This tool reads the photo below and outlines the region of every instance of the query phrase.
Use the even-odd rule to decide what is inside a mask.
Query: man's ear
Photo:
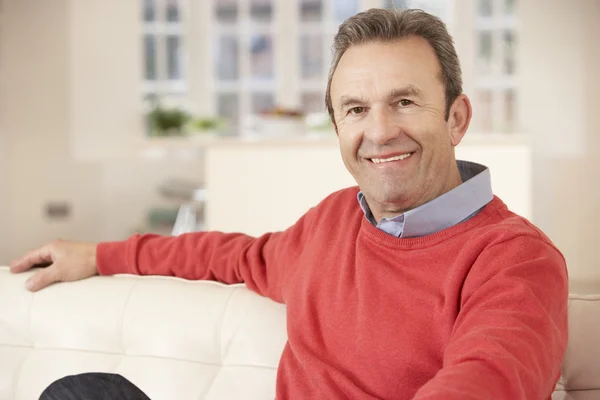
[[[447,125],[452,145],[456,146],[460,143],[468,128],[472,117],[472,107],[469,99],[466,95],[462,94],[456,98],[450,109]]]

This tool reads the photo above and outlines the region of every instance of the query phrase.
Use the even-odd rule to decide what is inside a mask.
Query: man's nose
[[[369,118],[367,126],[365,128],[365,136],[371,141],[377,144],[385,144],[390,141],[397,138],[400,135],[401,129],[399,125],[392,115],[386,110],[382,110],[372,109]]]

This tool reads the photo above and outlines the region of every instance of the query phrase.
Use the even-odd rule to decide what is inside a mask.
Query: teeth
[[[405,154],[388,158],[384,159],[376,158],[372,158],[371,161],[375,163],[381,163],[394,161],[401,160],[408,158],[412,153],[407,153]]]

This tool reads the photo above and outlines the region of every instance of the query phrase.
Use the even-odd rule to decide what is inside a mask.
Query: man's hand
[[[13,273],[23,272],[33,267],[47,265],[49,265],[45,268],[40,270],[29,279],[26,283],[27,289],[34,292],[56,282],[75,281],[87,278],[98,274],[96,262],[96,254],[97,244],[91,243],[72,242],[60,240],[56,240],[29,252],[21,258],[12,262],[10,268]]]

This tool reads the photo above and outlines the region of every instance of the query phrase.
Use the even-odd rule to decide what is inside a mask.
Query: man
[[[27,254],[11,266],[16,273],[39,263],[53,263],[29,279],[28,289],[36,291],[51,283],[119,273],[174,275],[189,279],[212,279],[228,283],[245,282],[250,289],[287,305],[288,341],[281,356],[276,387],[277,399],[549,399],[559,375],[567,340],[567,275],[564,259],[547,237],[529,222],[509,211],[499,198],[492,196],[489,171],[481,165],[455,160],[454,149],[466,132],[471,118],[471,104],[462,90],[460,66],[451,38],[440,20],[423,12],[373,9],[348,19],[340,28],[334,42],[334,55],[325,101],[339,138],[343,161],[360,186],[333,193],[288,229],[254,238],[241,234],[209,232],[170,237],[137,234],[127,241],[95,244],[54,242]]]

